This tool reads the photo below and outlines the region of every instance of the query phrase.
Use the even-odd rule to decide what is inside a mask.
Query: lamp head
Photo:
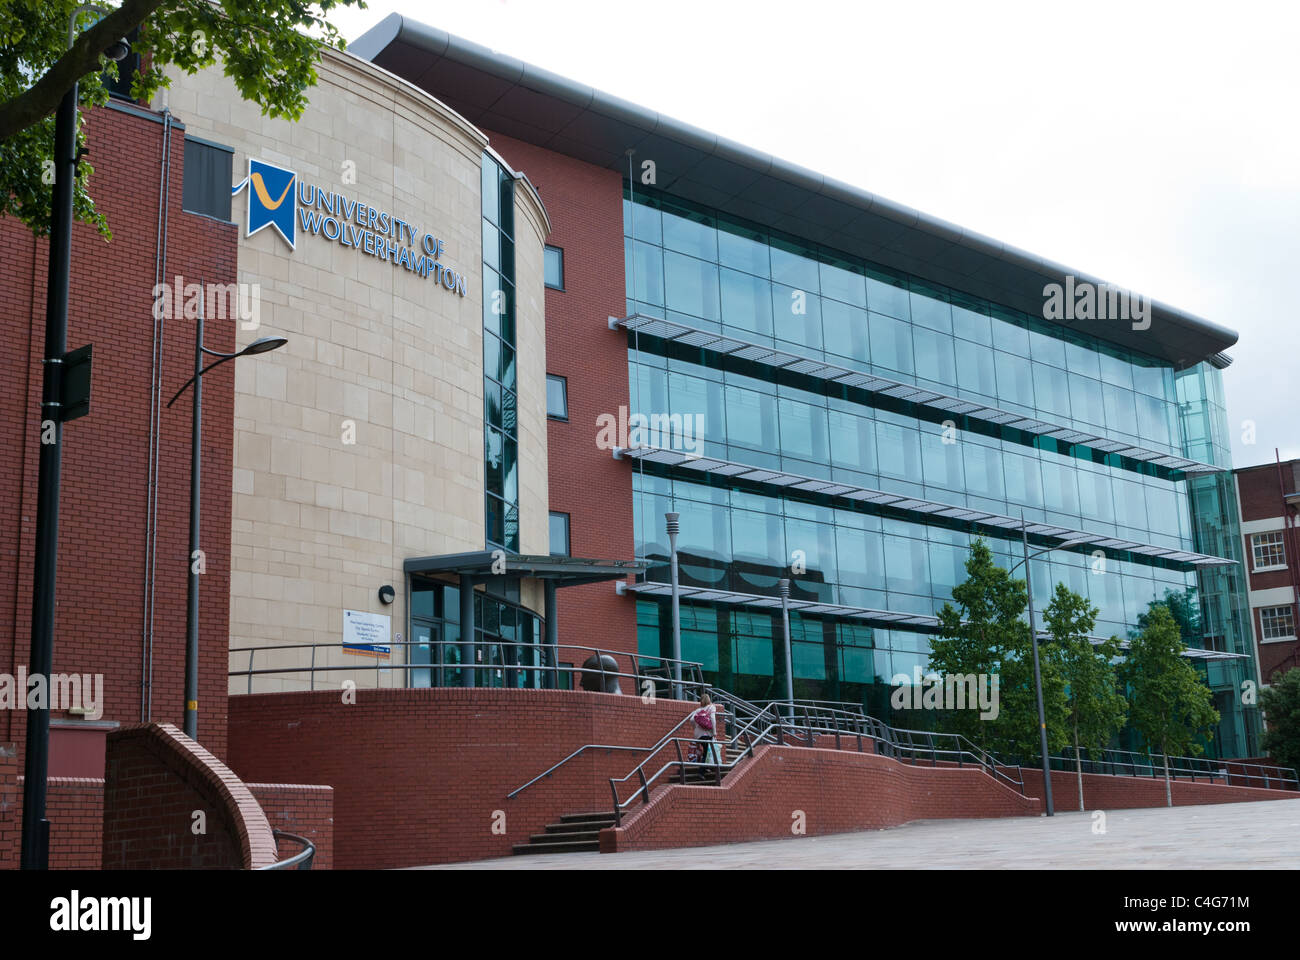
[[[240,355],[254,355],[269,352],[284,346],[287,342],[287,338],[281,337],[264,337],[256,340],[240,351]]]
[[[124,37],[112,43],[104,52],[104,56],[110,60],[116,62],[120,62],[126,58],[130,52],[130,44]]]

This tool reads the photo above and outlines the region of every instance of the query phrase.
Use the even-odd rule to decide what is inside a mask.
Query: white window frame
[[[1286,604],[1259,608],[1260,639],[1261,643],[1296,641],[1294,615],[1294,609],[1291,603]],[[1265,612],[1284,610],[1291,619],[1291,631],[1289,635],[1270,637],[1266,636]]]
[[[1285,532],[1281,530],[1256,533],[1251,535],[1252,572],[1265,572],[1286,569],[1287,565]],[[1270,540],[1266,547],[1278,546],[1282,549],[1282,562],[1261,566],[1259,562],[1259,538],[1270,538],[1277,537],[1276,543]]]

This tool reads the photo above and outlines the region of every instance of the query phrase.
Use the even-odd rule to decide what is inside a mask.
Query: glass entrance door
[[[434,686],[435,682],[434,672],[437,664],[440,633],[439,625],[415,622],[412,627],[412,644],[409,648],[410,665],[428,665],[427,669],[410,669],[408,682],[410,687],[425,688]]]

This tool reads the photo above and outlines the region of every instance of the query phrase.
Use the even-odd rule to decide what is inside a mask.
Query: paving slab
[[[1300,803],[1300,799],[1091,812],[1065,811],[1051,817],[919,821],[884,830],[652,851],[528,855],[415,869],[600,870],[641,869],[1044,869],[1294,869],[1300,866]]]

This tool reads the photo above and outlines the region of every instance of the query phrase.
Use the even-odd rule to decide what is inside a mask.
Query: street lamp
[[[259,338],[235,353],[225,354],[204,347],[204,311],[201,307],[197,321],[194,373],[168,402],[168,408],[193,384],[192,433],[187,604],[187,637],[185,671],[185,702],[183,728],[186,736],[197,741],[198,677],[198,577],[197,561],[199,552],[201,449],[202,376],[221,364],[239,357],[269,352],[285,345],[288,341],[282,337]],[[218,358],[206,367],[202,366],[204,354]],[[201,283],[199,297],[203,298]]]
[[[41,412],[41,442],[39,457],[30,666],[32,675],[51,676],[53,662],[62,435],[62,423],[72,418],[64,403],[67,324],[74,197],[79,153],[77,149],[78,86],[75,82],[62,98],[56,113],[53,164],[54,176],[48,268],[46,326]],[[20,863],[21,869],[47,869],[49,824],[46,815],[49,738],[49,705],[29,712],[24,763],[24,799]],[[90,12],[106,15],[112,11],[98,6],[80,6],[71,13],[66,50],[72,48],[80,15]],[[104,55],[119,61],[130,51],[124,41],[115,41]]]
[[[1027,539],[1027,526],[1022,508],[1021,518],[1023,559],[1008,569],[1008,575],[1023,563],[1025,567],[1029,622],[1033,655],[1034,679],[1037,709],[1040,731],[1040,746],[1045,795],[1046,816],[1053,816],[1054,812],[1044,706],[1038,642],[1033,603],[1031,574],[1029,560],[1058,549],[1079,545],[1088,541],[1088,537],[1072,537],[1058,544],[1041,549],[1031,555],[1028,550]]]
[[[679,700],[683,698],[681,660],[680,599],[677,542],[680,527],[679,523],[680,513],[668,511],[665,516],[670,553],[671,606],[673,657],[674,661],[672,669],[673,683],[673,698]]]

